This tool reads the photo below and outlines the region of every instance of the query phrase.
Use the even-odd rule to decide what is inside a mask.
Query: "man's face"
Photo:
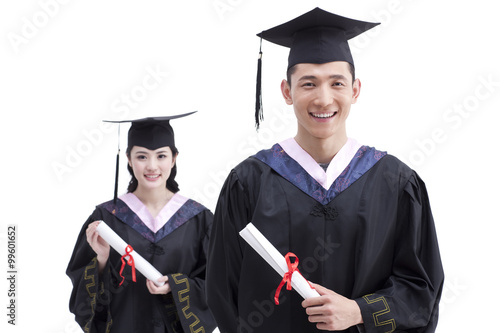
[[[297,64],[295,71],[291,76],[291,85],[284,80],[281,86],[283,95],[287,104],[293,105],[298,124],[298,138],[314,139],[322,139],[335,138],[341,140],[346,138],[346,121],[352,104],[356,102],[360,89],[360,83],[358,79],[353,83],[348,63],[339,61],[322,64],[309,64],[305,63]]]

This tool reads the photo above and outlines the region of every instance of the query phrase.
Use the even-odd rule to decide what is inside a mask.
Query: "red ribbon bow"
[[[128,245],[125,249],[125,253],[126,252],[121,258],[122,264],[120,271],[120,275],[122,278],[122,280],[119,285],[120,286],[122,285],[125,279],[125,278],[122,274],[123,271],[125,267],[126,263],[130,266],[132,267],[132,278],[133,282],[137,282],[136,281],[135,263],[131,253],[133,250],[132,246]],[[127,261],[123,260],[128,256]]]
[[[275,304],[279,306],[279,296],[281,289],[286,282],[286,287],[287,291],[292,289],[291,279],[294,272],[296,271],[300,273],[297,268],[299,261],[298,257],[294,254],[290,252],[289,252],[285,255],[285,259],[287,263],[288,270],[289,271],[284,274],[284,276],[275,293],[275,298],[274,296]],[[290,257],[294,257],[295,259],[294,263],[291,263],[290,258]]]

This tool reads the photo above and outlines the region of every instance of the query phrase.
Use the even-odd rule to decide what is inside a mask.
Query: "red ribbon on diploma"
[[[119,285],[120,286],[122,285],[125,279],[125,278],[122,274],[123,271],[125,267],[126,263],[130,266],[132,267],[132,278],[133,282],[137,282],[136,281],[135,263],[131,253],[133,250],[132,246],[128,245],[125,249],[125,253],[126,252],[121,258],[122,264],[120,271],[120,275],[122,278],[122,280]],[[128,256],[127,261],[123,260]]]
[[[289,252],[285,255],[285,259],[287,264],[288,270],[284,275],[284,276],[275,293],[275,298],[274,296],[275,304],[279,306],[279,296],[281,289],[286,282],[286,289],[291,291],[292,287],[291,281],[293,273],[296,271],[300,274],[300,273],[297,267],[298,267],[299,260],[297,256],[291,252]],[[291,263],[290,258],[291,257],[295,258],[295,262]],[[311,285],[310,286],[314,289]]]

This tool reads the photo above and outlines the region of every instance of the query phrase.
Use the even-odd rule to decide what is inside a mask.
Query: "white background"
[[[112,198],[117,135],[116,128],[101,128],[102,119],[131,119],[199,110],[196,115],[173,121],[179,153],[177,178],[183,192],[213,209],[221,186],[231,167],[256,151],[295,134],[293,111],[283,103],[278,86],[285,73],[287,50],[264,41],[263,79],[265,122],[257,134],[253,120],[256,67],[259,43],[256,33],[293,18],[317,6],[345,16],[383,23],[377,30],[351,41],[358,75],[363,84],[359,102],[352,108],[347,133],[362,143],[393,153],[414,168],[427,184],[435,218],[446,275],[438,332],[471,332],[490,331],[495,322],[499,256],[498,165],[500,82],[497,11],[490,0],[460,1],[403,0],[317,1],[263,0],[129,1],[25,0],[0,3],[0,77],[2,209],[0,227],[0,299],[0,331],[5,332],[79,332],[67,307],[72,284],[64,273],[81,226],[96,205]],[[18,266],[16,327],[7,324],[7,224],[17,224]],[[124,155],[128,126],[123,126],[120,192],[124,192],[129,178]],[[157,72],[155,82],[149,72]]]

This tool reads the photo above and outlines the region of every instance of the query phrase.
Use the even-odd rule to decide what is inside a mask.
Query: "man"
[[[351,106],[360,96],[361,82],[354,75],[354,67],[347,40],[377,25],[348,19],[317,8],[293,20],[259,34],[262,38],[290,48],[287,78],[280,85],[286,103],[293,106],[298,125],[297,135],[249,158],[232,170],[223,187],[216,209],[210,243],[207,276],[207,293],[209,305],[221,332],[316,332],[320,330],[355,332],[434,332],[437,323],[439,302],[444,278],[433,220],[424,183],[415,172],[391,155],[360,144],[347,136],[346,122]],[[237,233],[251,221],[283,255],[291,251],[299,260],[298,269],[321,296],[304,300],[294,291],[281,290],[278,306],[272,300],[282,279]]]

